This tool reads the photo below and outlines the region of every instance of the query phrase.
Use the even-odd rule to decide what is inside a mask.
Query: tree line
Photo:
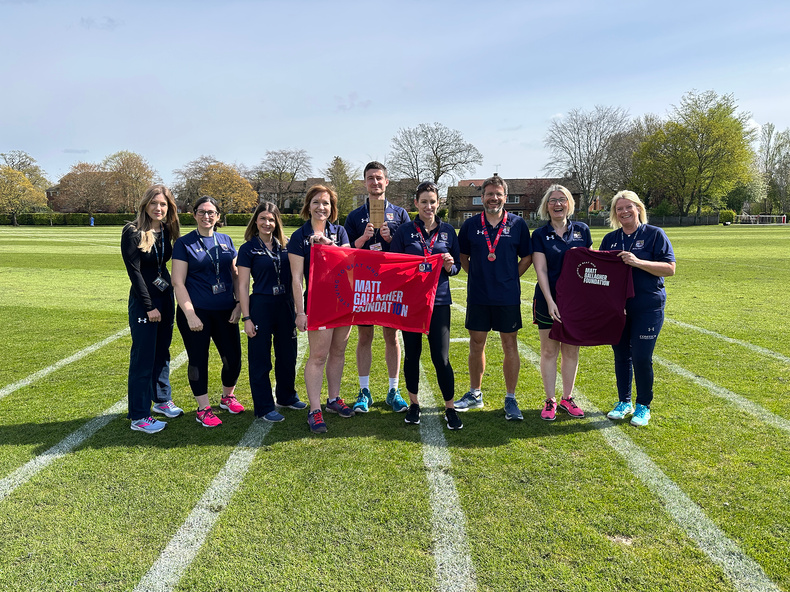
[[[735,210],[760,209],[746,213],[782,213],[790,211],[788,188],[790,180],[790,130],[779,132],[768,122],[757,133],[749,113],[740,111],[733,95],[690,91],[664,117],[651,114],[633,118],[623,108],[599,105],[590,110],[575,109],[551,121],[543,142],[549,154],[544,170],[551,175],[572,179],[582,199],[578,209],[583,212],[596,197],[605,203],[618,190],[631,189],[640,195],[654,214],[687,216],[725,208]],[[183,212],[202,194],[213,195],[226,213],[250,212],[261,198],[275,202],[283,212],[298,211],[308,182],[323,179],[337,190],[341,215],[354,208],[356,195],[365,195],[359,168],[337,155],[314,175],[312,159],[304,149],[268,150],[254,167],[225,163],[205,154],[173,171],[175,178],[172,189]],[[412,128],[400,128],[392,139],[386,161],[393,183],[388,191],[388,198],[407,207],[411,205],[411,195],[419,182],[429,180],[444,188],[481,167],[484,155],[459,132],[438,123],[424,123]],[[145,189],[160,177],[142,155],[122,150],[97,163],[77,162],[51,192],[51,205],[60,211],[87,212],[133,212]],[[47,211],[48,203],[45,193],[51,184],[33,157],[17,150],[0,154],[0,213]]]

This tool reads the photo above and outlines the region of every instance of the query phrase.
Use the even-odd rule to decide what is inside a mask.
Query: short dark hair
[[[382,170],[384,174],[385,178],[388,178],[388,171],[384,164],[380,162],[376,161],[370,161],[365,167],[363,173],[363,178],[366,178],[366,175],[369,170]]]
[[[504,179],[497,175],[487,178],[483,183],[481,189],[483,196],[485,193],[487,185],[492,185],[502,187],[506,196],[508,193],[508,189],[507,184]]]
[[[415,199],[419,198],[420,194],[424,192],[431,192],[439,196],[439,191],[438,186],[434,182],[428,181],[424,181],[419,184],[416,189],[415,194]]]

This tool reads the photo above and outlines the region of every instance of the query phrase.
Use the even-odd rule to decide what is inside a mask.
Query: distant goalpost
[[[753,215],[742,214],[737,216],[737,223],[742,224],[787,224],[787,215],[765,215],[767,214]]]

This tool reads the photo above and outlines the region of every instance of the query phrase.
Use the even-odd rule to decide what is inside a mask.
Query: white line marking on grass
[[[68,357],[63,359],[48,367],[38,371],[17,382],[0,389],[0,399],[1,399],[19,389],[26,386],[69,364],[79,360],[106,345],[130,333],[130,329],[127,327],[113,335],[82,350]]]
[[[452,338],[450,339],[450,343],[469,343],[471,338],[467,337],[461,337],[459,338]]]
[[[784,355],[764,347],[758,346],[742,340],[732,338],[716,332],[700,327],[669,318],[665,318],[666,321],[675,325],[702,333],[730,343],[742,346],[754,352],[774,358],[786,364],[790,364],[790,357]]]
[[[438,414],[431,408],[429,413],[422,414],[419,426],[421,439],[423,443],[423,461],[427,471],[427,478],[430,489],[430,504],[432,512],[432,527],[435,542],[434,555],[438,590],[444,592],[467,591],[476,590],[476,578],[465,531],[465,519],[453,478],[449,472],[452,464],[446,441]],[[423,366],[420,363],[420,375],[421,389],[435,405],[437,398],[427,384]]]
[[[83,442],[92,436],[111,421],[117,418],[126,408],[127,398],[123,398],[104,411],[98,416],[85,424],[67,436],[57,444],[29,461],[24,465],[0,480],[0,502],[17,488],[28,481],[39,472],[55,461],[69,453]],[[171,373],[179,367],[187,360],[186,352],[182,352],[171,364]]]
[[[174,589],[199,552],[220,514],[227,506],[240,485],[265,437],[274,425],[259,418],[253,422],[224,465],[178,531],[164,549],[154,564],[135,587],[134,592],[168,592]],[[308,342],[306,333],[301,333],[298,338],[297,369],[302,365]]]
[[[618,427],[604,416],[578,389],[574,389],[575,397],[583,408],[588,409],[591,415],[600,415],[602,420],[591,422],[600,432],[608,443],[625,461],[632,473],[636,476],[661,500],[666,511],[670,516],[714,563],[720,566],[737,590],[745,592],[779,592],[780,588],[770,580],[759,564],[743,552],[737,544],[730,539],[680,487],[669,478],[653,460]],[[520,354],[539,370],[539,356],[519,340],[518,344]]]
[[[742,396],[735,393],[693,373],[670,361],[654,355],[654,360],[671,371],[706,389],[712,394],[726,400],[742,410],[783,431],[790,433],[790,421],[772,412]]]
[[[160,592],[173,590],[195,558],[203,545],[210,531],[240,485],[265,437],[273,424],[257,418],[251,425],[227,461],[181,527],[162,552],[154,564],[134,589],[135,592]]]

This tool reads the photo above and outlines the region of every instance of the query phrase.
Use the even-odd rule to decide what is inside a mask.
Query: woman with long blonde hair
[[[128,381],[128,418],[132,420],[131,430],[155,433],[165,428],[167,424],[152,417],[152,403],[154,412],[170,418],[178,417],[184,412],[173,403],[169,378],[170,346],[172,339],[175,306],[171,278],[166,265],[172,255],[172,244],[180,235],[180,227],[176,204],[171,191],[163,185],[157,184],[148,188],[140,202],[136,219],[123,228],[121,240],[121,252],[131,283],[128,307],[128,314],[132,340]]]

